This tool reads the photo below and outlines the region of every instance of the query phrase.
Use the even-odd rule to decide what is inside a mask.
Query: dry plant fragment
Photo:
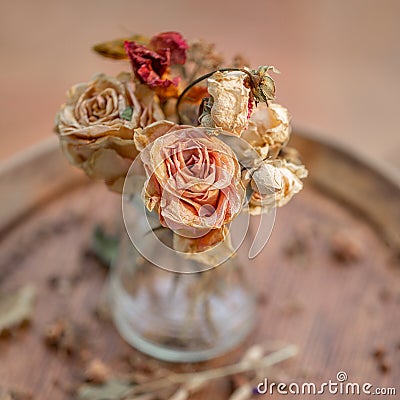
[[[27,285],[11,293],[5,293],[0,295],[0,335],[20,326],[25,323],[30,322],[33,314],[36,295],[36,289],[31,285]]]
[[[0,387],[0,400],[31,400],[33,399],[33,395],[31,393],[19,390],[12,389],[10,390],[4,390]]]
[[[99,384],[106,382],[110,374],[110,372],[106,364],[99,359],[93,359],[88,365],[84,373],[85,379],[88,381]]]
[[[135,386],[129,394],[130,395],[139,393],[162,390],[174,384],[183,384],[196,378],[206,381],[208,380],[217,379],[238,373],[252,371],[269,367],[292,357],[297,354],[297,347],[293,345],[289,345],[269,354],[258,360],[251,363],[245,360],[236,363],[221,367],[203,371],[191,373],[173,374],[167,377],[158,379]]]
[[[72,356],[77,355],[83,355],[85,349],[84,332],[84,328],[73,323],[67,319],[59,319],[47,325],[44,335],[44,341],[48,346]]]
[[[157,363],[153,364],[151,360],[143,364],[140,360],[133,360],[133,366],[144,365],[141,367],[145,375],[137,381],[135,377],[136,372],[128,379],[120,379],[111,376],[101,384],[85,384],[77,389],[77,400],[157,400],[161,399],[170,400],[188,400],[190,396],[203,388],[212,380],[245,373],[255,373],[255,377],[265,374],[264,369],[294,356],[297,352],[297,346],[289,345],[269,354],[265,354],[270,346],[266,345],[255,345],[250,348],[239,362],[225,366],[197,372],[185,373],[177,373],[166,370],[160,370]],[[249,392],[250,379],[243,385],[247,388],[236,387],[233,400],[244,400]]]
[[[343,230],[334,233],[331,238],[330,244],[332,256],[338,261],[344,264],[348,264],[357,262],[362,258],[364,254],[364,250],[362,245],[357,236],[357,232],[348,232]]]
[[[128,394],[132,387],[130,383],[116,380],[110,380],[105,383],[101,385],[86,384],[80,387],[77,392],[77,400],[122,400]]]

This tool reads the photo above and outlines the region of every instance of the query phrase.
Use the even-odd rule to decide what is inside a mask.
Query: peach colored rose
[[[143,191],[146,206],[150,211],[154,209],[158,211],[161,224],[171,229],[179,236],[180,249],[186,249],[190,252],[199,252],[216,245],[225,238],[224,227],[230,221],[241,211],[244,195],[244,189],[240,177],[240,166],[232,149],[216,137],[207,135],[203,129],[186,126],[173,125],[166,120],[152,125],[138,132],[142,137],[149,137],[150,144],[140,153],[148,178]],[[139,139],[136,131],[134,139]]]
[[[67,102],[61,108],[56,117],[55,127],[60,139],[61,148],[70,162],[84,170],[89,177],[104,180],[111,190],[121,191],[126,174],[132,162],[138,154],[133,138],[133,132],[135,128],[149,124],[156,120],[165,118],[154,95],[147,87],[132,84],[130,74],[124,73],[115,78],[98,73],[90,82],[73,86],[67,93]]]

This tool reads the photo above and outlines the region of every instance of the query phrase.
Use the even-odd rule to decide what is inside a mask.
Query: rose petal
[[[170,58],[171,64],[184,64],[186,61],[186,52],[189,47],[187,43],[180,33],[176,32],[166,32],[153,36],[150,43],[154,50],[157,52],[161,51],[163,49],[169,49],[170,53]]]
[[[216,72],[208,80],[208,91],[211,97],[209,105],[205,109],[200,119],[201,126],[224,130],[235,135],[240,136],[243,130],[247,128],[249,111],[248,108],[250,89],[246,88],[244,84],[245,74],[241,72]]]
[[[280,207],[288,203],[294,195],[301,191],[303,187],[302,179],[306,177],[308,173],[306,169],[303,165],[299,165],[293,164],[281,159],[266,161],[253,175],[253,180],[255,174],[255,180],[251,182],[252,189],[255,189],[250,198],[248,212],[253,215],[265,213],[276,207]],[[271,181],[262,175],[267,175],[267,170]]]
[[[210,267],[216,266],[224,262],[234,254],[234,251],[228,229],[225,227],[218,230],[214,230],[210,232],[202,238],[194,239],[187,238],[174,234],[173,241],[173,245],[174,249],[182,253],[192,260]]]
[[[153,51],[142,45],[140,45],[133,41],[126,41],[124,45],[128,56],[130,60],[135,74],[139,81],[153,88],[162,87],[177,86],[179,80],[177,79],[171,80],[162,78],[170,64],[170,50],[167,48],[161,49],[157,52]]]

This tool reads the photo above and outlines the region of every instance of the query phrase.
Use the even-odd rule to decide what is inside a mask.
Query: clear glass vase
[[[157,260],[157,265],[151,262],[139,252],[126,232],[122,237],[118,258],[111,274],[111,298],[113,317],[117,328],[126,341],[139,350],[159,359],[176,362],[190,362],[206,360],[222,354],[240,343],[252,329],[255,319],[255,301],[254,294],[246,278],[245,269],[234,255],[216,268],[205,270],[199,261],[170,251],[168,245],[172,240],[172,232],[167,229],[155,229],[149,234],[148,227],[157,222],[157,217],[143,212],[141,202],[134,201],[129,206],[129,212],[125,212],[125,223],[130,236],[136,238],[136,242],[140,242],[140,250],[146,249],[152,253]],[[202,271],[193,273],[182,273],[170,271],[159,266],[164,261],[166,266],[176,265],[175,271]],[[153,241],[155,231],[160,242]]]

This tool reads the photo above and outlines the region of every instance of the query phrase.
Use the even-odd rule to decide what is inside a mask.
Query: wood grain
[[[318,180],[311,177],[302,193],[287,206],[279,210],[273,233],[267,246],[258,258],[250,263],[241,252],[241,261],[248,264],[249,276],[253,282],[255,291],[262,293],[264,301],[260,302],[257,328],[242,347],[219,359],[199,365],[182,365],[182,370],[188,370],[222,364],[239,357],[244,348],[252,343],[277,339],[299,345],[300,355],[280,366],[286,377],[298,381],[313,381],[317,383],[335,379],[337,371],[344,370],[352,382],[370,382],[375,386],[397,387],[400,380],[400,269],[393,250],[382,239],[382,230],[365,217],[365,211],[357,212],[355,206],[332,197],[332,191],[324,192]],[[98,321],[93,311],[105,298],[106,271],[93,259],[84,255],[93,229],[97,223],[113,224],[120,214],[120,198],[106,190],[102,184],[81,185],[37,208],[7,232],[0,242],[0,289],[7,292],[29,281],[38,287],[39,294],[32,326],[15,331],[10,338],[0,338],[0,388],[18,388],[32,392],[35,398],[57,400],[72,398],[70,394],[58,386],[69,388],[81,382],[86,359],[100,358],[113,367],[113,371],[129,371],[126,358],[137,353],[123,341],[111,322]],[[83,359],[52,350],[45,345],[43,337],[48,324],[65,316],[84,330],[87,343]],[[332,237],[337,234],[348,234],[360,243],[362,251],[359,259],[348,264],[338,261],[332,254]],[[228,379],[212,383],[194,399],[227,399],[230,388]],[[54,277],[69,279],[73,276],[79,276],[74,287],[55,289],[51,283]],[[384,374],[372,353],[383,345],[389,370]],[[310,151],[305,160],[310,167],[312,177],[314,168],[323,168],[315,154]],[[393,185],[384,195],[398,200],[399,193]],[[347,170],[348,180],[336,175],[343,187],[352,183]],[[272,375],[281,377],[283,373],[275,370]],[[361,168],[357,175],[361,181],[363,177]],[[334,151],[337,161],[341,157]]]

